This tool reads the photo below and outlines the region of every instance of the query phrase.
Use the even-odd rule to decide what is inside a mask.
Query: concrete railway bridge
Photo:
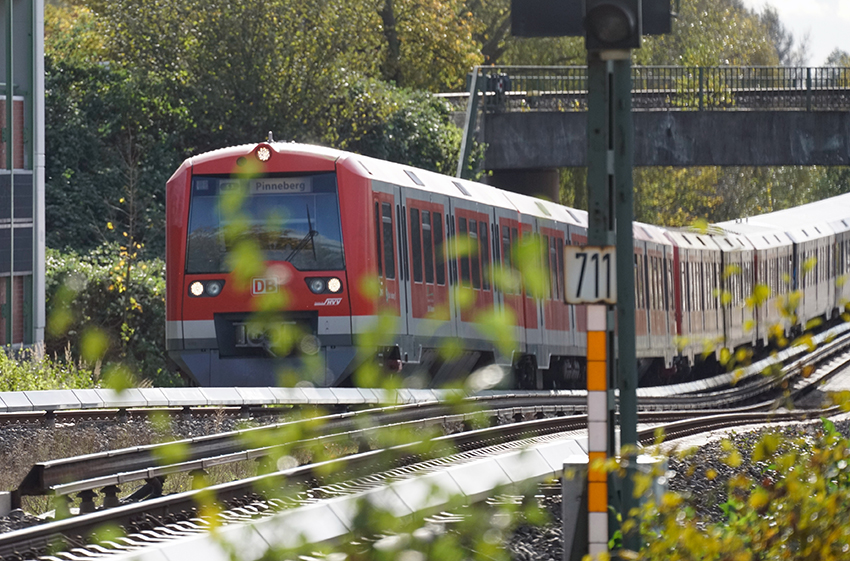
[[[636,166],[723,166],[850,165],[850,67],[684,67],[638,66],[632,68]],[[464,142],[462,156],[465,162],[473,138],[486,145],[483,168],[492,172],[489,182],[497,186],[558,199],[558,168],[586,166],[587,67],[502,67],[477,67],[470,75],[469,93],[439,94],[464,113]]]

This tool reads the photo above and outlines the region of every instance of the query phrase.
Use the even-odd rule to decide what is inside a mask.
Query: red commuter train
[[[436,385],[491,363],[513,373],[515,386],[529,388],[582,386],[586,340],[586,309],[564,303],[564,245],[586,242],[586,212],[477,183],[338,150],[298,143],[263,143],[218,149],[186,160],[167,183],[167,352],[183,373],[201,386],[276,386],[281,367],[300,365],[305,354],[319,355],[321,371],[303,372],[304,380],[317,385],[345,385],[364,360],[377,360],[391,369],[418,376],[418,384]],[[825,202],[721,225],[711,235],[634,223],[637,348],[641,374],[646,380],[689,371],[711,342],[714,349],[766,345],[769,326],[780,322],[785,332],[794,327],[776,311],[789,293],[800,288],[799,320],[835,316],[846,304],[847,288],[840,282],[850,265],[850,194]],[[280,322],[298,328],[301,339],[285,357],[271,349],[267,335],[252,327],[252,315],[261,296],[279,291],[287,295]],[[248,230],[265,253],[266,271],[252,277],[247,288],[238,286],[232,268],[234,243],[226,233],[237,223]],[[544,293],[532,295],[516,282],[495,282],[515,272],[516,247],[532,236],[537,242],[540,269],[548,277]],[[491,313],[506,313],[515,342],[510,350],[498,345],[496,334],[481,323]],[[380,313],[393,316],[392,329],[382,331],[367,353],[357,352],[360,335],[374,331]],[[760,305],[747,306],[747,299],[758,284],[769,287],[769,297]],[[238,209],[227,211],[228,194],[241,184]],[[457,351],[450,360],[440,350],[449,342]],[[806,262],[813,256],[818,261],[810,273]]]

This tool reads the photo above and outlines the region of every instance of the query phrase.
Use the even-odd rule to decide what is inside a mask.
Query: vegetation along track
[[[148,500],[100,510],[22,530],[0,536],[0,555],[4,559],[26,559],[40,556],[59,542],[66,548],[85,547],[137,550],[161,539],[199,533],[210,521],[198,517],[198,507],[211,490],[224,512],[217,518],[229,522],[251,519],[344,493],[353,494],[416,474],[525,446],[541,439],[581,439],[587,416],[566,414],[576,411],[571,397],[552,395],[550,399],[518,394],[473,398],[453,404],[441,403],[419,404],[328,416],[317,423],[315,419],[285,423],[290,426],[312,426],[301,434],[301,444],[357,443],[358,453],[340,453],[340,457],[195,491],[157,497],[154,488]],[[228,462],[282,456],[282,444],[251,448],[246,442],[280,429],[281,425],[187,440],[187,453],[179,463],[163,464],[157,450],[168,445],[157,445],[38,464],[28,475],[18,492],[36,492],[67,496],[74,494],[93,497],[92,490],[145,479],[148,485],[169,474],[202,470]],[[835,414],[839,409],[786,411],[773,411],[774,399],[730,410],[704,411],[699,418],[687,410],[641,412],[640,422],[658,424],[638,432],[641,444],[652,444],[660,428],[669,439],[734,426],[780,421],[794,421]],[[846,340],[837,339],[804,357],[785,366],[782,376],[772,376],[772,387],[784,388],[792,395],[801,394],[841,369],[847,363]],[[424,427],[439,427],[447,433],[429,440],[426,447],[421,442],[367,449],[384,434],[408,428],[422,435]],[[128,536],[89,547],[91,533],[105,525],[118,525]],[[736,392],[751,400],[752,383],[721,390],[726,395]],[[495,425],[475,430],[470,428],[476,418]],[[704,397],[695,395],[669,398],[668,408],[681,400]]]

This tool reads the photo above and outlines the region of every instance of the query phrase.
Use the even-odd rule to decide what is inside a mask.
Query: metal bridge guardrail
[[[757,110],[850,111],[850,67],[727,67],[633,66],[633,110]],[[587,107],[587,68],[583,66],[561,67],[537,66],[476,67],[479,94],[484,112],[507,112],[544,111],[548,112],[585,111]],[[469,94],[439,94],[443,98],[465,109]]]

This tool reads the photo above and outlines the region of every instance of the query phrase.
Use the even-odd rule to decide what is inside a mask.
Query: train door
[[[409,334],[416,338],[415,347],[436,348],[436,339],[453,336],[457,333],[451,321],[450,301],[445,258],[445,232],[444,228],[448,197],[434,195],[428,192],[411,190],[405,193],[404,198],[407,244],[410,272],[409,283],[410,309],[408,320]]]
[[[583,349],[586,348],[587,324],[587,305],[570,305],[575,345]],[[571,226],[569,229],[569,238],[566,242],[570,245],[577,245],[579,246],[587,244],[587,228],[583,227],[575,227]]]
[[[408,255],[405,246],[403,203],[401,190],[398,186],[383,182],[373,181],[372,186],[373,207],[376,235],[376,248],[378,255],[378,262],[380,290],[378,312],[399,318],[390,329],[397,342],[401,343],[404,351],[404,342],[401,337],[408,335],[408,323],[410,290],[408,285],[409,271]]]
[[[680,335],[678,327],[677,316],[676,283],[676,279],[674,275],[676,260],[674,256],[675,247],[665,245],[664,273],[665,279],[664,287],[666,316],[667,322],[668,344],[671,342],[675,343],[674,339]],[[667,358],[672,358],[672,354]],[[667,364],[671,364],[670,359]]]
[[[453,261],[457,271],[456,277],[457,295],[455,309],[458,319],[457,335],[466,339],[482,341],[485,337],[476,326],[481,320],[481,314],[493,311],[495,306],[494,283],[492,271],[491,230],[492,212],[488,206],[465,200],[452,200],[452,226],[457,245],[457,254]]]
[[[524,324],[526,331],[526,342],[528,350],[539,356],[543,342],[542,333],[542,324],[543,320],[542,305],[542,299],[525,288],[523,289],[524,301],[523,307],[525,311],[524,318]],[[520,240],[525,248],[530,246],[525,244],[535,235],[539,234],[537,227],[537,220],[532,216],[522,215],[520,227]],[[536,258],[539,259],[539,253],[528,257],[532,259]]]
[[[649,323],[648,312],[649,308],[646,245],[643,240],[635,239],[633,250],[633,272],[635,279],[634,283],[635,295],[635,340],[636,347],[639,351],[649,349]]]
[[[549,368],[547,361],[552,355],[565,355],[571,342],[571,336],[569,311],[564,301],[563,250],[566,226],[553,221],[537,218],[537,224],[540,240],[542,270],[545,272],[546,281],[539,307],[542,326],[541,339],[545,350],[544,354],[538,356],[538,367]]]
[[[524,326],[524,315],[522,295],[522,288],[515,262],[515,249],[519,241],[519,216],[516,211],[503,208],[495,208],[495,218],[494,231],[497,236],[496,243],[498,247],[499,266],[500,291],[501,309],[512,317],[514,328],[513,333],[517,348],[521,352],[525,352],[527,341]]]

